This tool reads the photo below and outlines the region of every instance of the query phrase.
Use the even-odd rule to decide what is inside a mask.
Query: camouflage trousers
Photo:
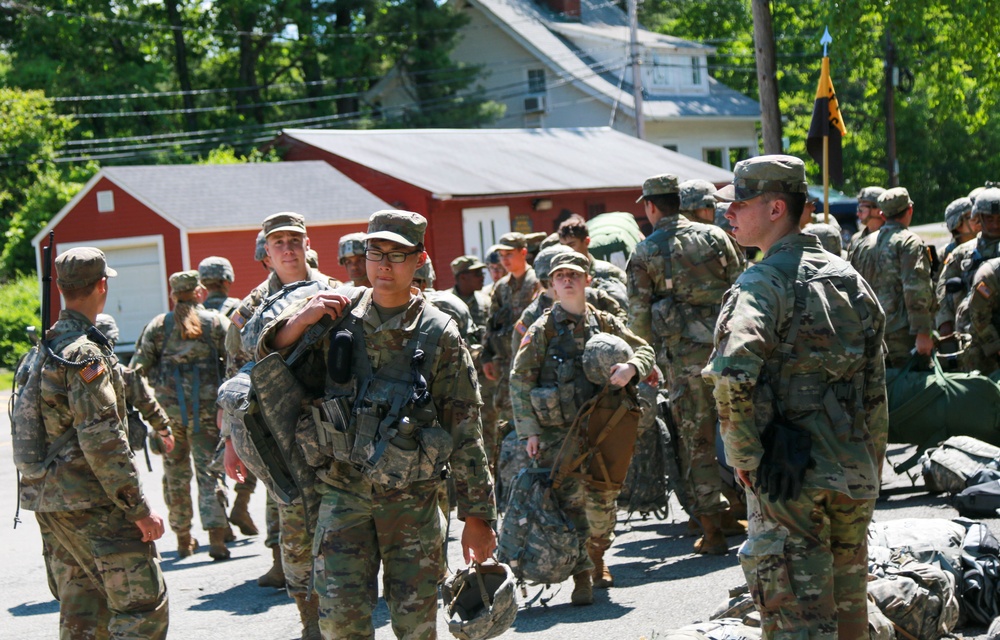
[[[301,501],[291,505],[276,503],[279,520],[279,541],[287,592],[292,596],[299,593],[306,594],[310,592],[310,580],[313,567],[313,545],[320,505],[320,496],[314,487],[305,487]]]
[[[764,639],[854,640],[868,637],[867,600],[867,531],[874,508],[875,500],[854,500],[835,491],[805,488],[797,501],[774,502],[747,489],[749,525],[748,538],[739,550],[739,557],[755,604],[761,615]]]
[[[494,358],[495,369],[499,377],[495,383],[496,389],[493,398],[493,408],[496,414],[496,421],[513,423],[513,413],[510,394],[510,386],[509,381],[512,364],[511,360],[502,361]]]
[[[577,533],[580,552],[578,561],[572,572],[574,574],[595,568],[588,554],[587,546],[592,536],[607,536],[607,546],[611,544],[617,511],[613,504],[615,499],[611,499],[612,504],[608,505],[603,496],[596,498],[590,494],[606,493],[595,491],[589,488],[584,480],[578,477],[565,476],[558,487],[553,489],[557,501],[565,516],[569,519]],[[544,432],[540,438],[539,466],[551,468],[560,463],[559,454],[567,430],[555,428]],[[562,455],[572,457],[578,455],[578,447],[570,445]],[[601,529],[592,531],[591,524],[592,518]]]
[[[716,452],[716,426],[718,415],[712,388],[701,376],[701,370],[708,361],[710,350],[697,349],[688,354],[677,355],[664,367],[671,404],[671,412],[678,431],[677,447],[681,473],[690,504],[682,505],[692,517],[709,516],[724,511],[729,504],[722,494],[723,484]]]
[[[436,639],[437,585],[443,570],[442,552],[445,526],[438,502],[440,480],[416,482],[401,489],[384,491],[366,481],[360,482],[350,491],[323,484],[318,490],[323,494],[315,541],[315,590],[319,597],[321,631],[325,639],[364,640],[374,638],[372,615],[378,594],[376,581],[381,563],[384,572],[382,590],[389,609],[393,631],[397,638],[416,639]]]
[[[88,509],[60,512],[37,512],[36,516],[42,536],[43,552],[50,590],[60,604],[60,640],[110,638],[156,639],[166,637],[168,626],[168,598],[155,544],[142,542],[140,530],[116,507],[110,505]]]
[[[280,526],[278,508],[278,504],[272,497],[269,492],[265,491],[266,508],[265,515],[265,521],[266,535],[264,543],[268,547],[272,547],[279,544],[279,536]],[[252,494],[258,485],[258,481],[255,475],[248,473],[245,482],[234,484],[234,493],[246,491]]]
[[[495,397],[499,381],[491,381],[479,372],[478,379],[480,387],[480,392],[483,404],[480,408],[480,412],[483,431],[483,442],[491,470],[495,478],[502,438],[499,433],[498,416],[496,409]]]
[[[192,526],[193,508],[191,493],[191,482],[193,477],[197,480],[198,506],[203,529],[227,527],[228,523],[225,507],[227,503],[226,490],[221,475],[210,470],[220,438],[219,430],[216,425],[215,406],[213,403],[210,408],[201,410],[196,430],[190,420],[187,427],[183,425],[179,408],[175,405],[164,405],[171,422],[176,446],[171,452],[163,455],[164,468],[163,483],[164,499],[167,505],[169,525],[174,532],[189,532]]]
[[[887,352],[886,359],[886,367],[891,368],[900,368],[904,366],[911,357],[911,351],[915,348],[916,336],[910,333],[908,329],[905,328],[900,330],[891,332],[886,332],[884,339]]]

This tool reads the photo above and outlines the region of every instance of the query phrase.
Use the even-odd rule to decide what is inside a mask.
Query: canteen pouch
[[[386,444],[383,452],[373,466],[364,468],[364,473],[372,482],[386,489],[394,489],[408,485],[416,479],[420,455],[416,425],[405,417],[399,421],[396,429],[390,429],[390,433],[395,432]]]
[[[301,420],[296,431],[296,440],[308,464],[315,468],[325,466],[330,457],[341,462],[350,462],[350,457],[353,446],[353,440],[347,432],[350,412],[345,398],[332,398],[311,406],[311,420]]]
[[[530,394],[530,401],[536,417],[541,426],[561,426],[565,424],[561,407],[559,389],[558,387],[536,387],[531,389]]]
[[[561,414],[566,420],[560,424],[566,425],[573,420],[579,410],[579,406],[576,395],[577,379],[582,375],[582,371],[574,360],[570,359],[559,363],[557,370],[557,383]]]

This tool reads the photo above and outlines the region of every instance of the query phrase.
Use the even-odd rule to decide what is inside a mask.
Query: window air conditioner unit
[[[528,96],[524,100],[524,111],[527,113],[540,113],[546,111],[546,98],[544,95]]]

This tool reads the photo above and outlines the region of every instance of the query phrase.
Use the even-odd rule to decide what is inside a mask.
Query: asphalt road
[[[570,606],[571,581],[542,595],[549,602],[521,608],[514,627],[501,638],[514,638],[618,640],[662,637],[666,631],[708,618],[713,610],[726,599],[729,587],[744,583],[735,553],[741,539],[730,538],[731,554],[724,557],[700,557],[691,553],[692,538],[684,537],[686,518],[676,507],[665,521],[635,519],[627,523],[621,512],[616,541],[608,558],[617,583],[610,591],[597,590],[595,606],[577,607]],[[179,561],[174,536],[168,532],[158,543],[170,596],[170,637],[192,639],[227,637],[274,639],[299,638],[299,628],[296,607],[283,591],[258,588],[256,578],[270,566],[270,552],[259,537],[241,538],[231,545],[232,560],[213,563],[204,548],[193,556]],[[9,422],[5,410],[0,418],[0,547],[4,564],[0,577],[0,637],[32,640],[58,637],[58,604],[48,591],[37,524],[32,513],[21,511],[22,523],[12,530],[16,501],[16,480],[10,452]],[[875,513],[876,521],[903,518],[955,518],[957,513],[944,498],[926,494],[919,479],[916,484],[887,470],[885,485]],[[167,515],[159,488],[163,469],[156,458],[153,473],[144,472],[143,483],[154,508],[163,516]],[[380,601],[375,616],[377,640],[393,638],[384,601]],[[456,541],[461,524],[454,521],[449,552],[451,567],[461,566],[460,550]],[[255,520],[263,530],[264,496],[260,492],[254,496],[250,507]],[[965,628],[959,638],[985,638],[985,628]],[[891,447],[889,455],[899,461],[907,456],[902,447]],[[439,615],[439,635],[450,637],[443,613]],[[207,549],[207,533],[196,530],[196,535]],[[1000,521],[990,520],[992,532],[1000,534]],[[0,401],[5,407],[9,393],[0,393]],[[535,596],[539,588],[529,588],[528,598]]]

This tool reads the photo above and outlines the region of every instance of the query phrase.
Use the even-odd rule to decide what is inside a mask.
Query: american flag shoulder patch
[[[523,336],[527,331],[527,327],[520,319],[515,325],[514,329],[518,334]]]
[[[96,360],[85,367],[81,369],[79,373],[85,383],[89,384],[105,373],[106,369],[102,361],[100,360]]]
[[[976,291],[986,299],[991,299],[992,291],[988,285],[984,282],[979,282],[976,286]]]
[[[525,334],[520,343],[519,347],[522,348],[527,345],[531,343],[532,336],[530,333],[526,333],[528,334]]]
[[[242,330],[247,320],[240,312],[239,308],[234,309],[229,318],[232,323],[238,328],[236,329]]]

